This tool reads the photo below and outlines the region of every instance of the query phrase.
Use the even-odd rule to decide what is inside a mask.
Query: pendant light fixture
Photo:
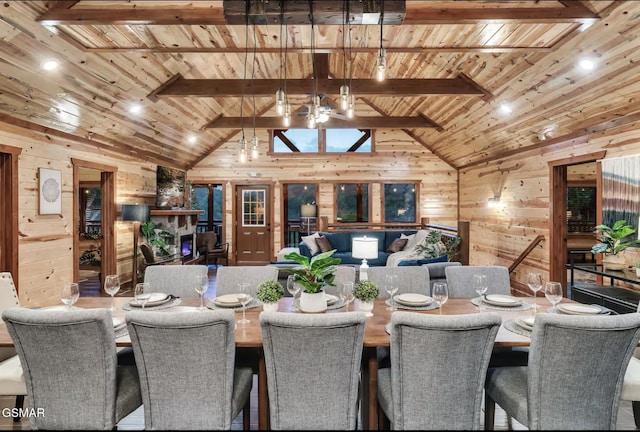
[[[253,135],[251,139],[251,158],[254,160],[258,159],[259,155],[259,142],[258,138],[256,134],[256,117],[255,88],[255,80],[256,58],[256,47],[257,43],[256,32],[256,25],[254,22],[253,27],[253,55],[252,70],[251,83],[252,91],[253,113]]]
[[[352,79],[353,75],[353,65],[352,38],[352,31],[350,15],[349,4],[349,0],[346,0],[346,9],[348,24],[348,30],[349,52],[349,85],[351,92],[348,98],[346,116],[350,119],[354,118],[355,114],[355,96],[353,93]]]
[[[239,161],[243,164],[247,162],[247,146],[245,137],[244,124],[244,119],[243,112],[245,91],[246,79],[246,70],[248,54],[248,28],[249,6],[250,2],[246,2],[245,19],[245,53],[243,65],[243,80],[242,89],[240,110],[241,126],[241,137],[239,141]]]
[[[313,85],[312,90],[311,103],[309,107],[307,118],[307,124],[308,128],[314,128],[316,127],[320,112],[320,99],[317,94],[317,74],[315,60],[315,27],[313,11],[313,0],[309,0],[310,17],[311,25],[311,44],[312,66]]]
[[[281,8],[280,21],[280,35],[279,44],[280,48],[279,55],[280,64],[279,73],[279,87],[275,94],[276,113],[280,116],[283,116],[285,111],[286,97],[285,91],[283,89],[283,82],[282,78],[283,68],[283,46],[282,42],[283,34],[283,9],[284,1],[281,1],[280,4]]]
[[[341,109],[345,112],[348,108],[349,98],[349,94],[350,90],[347,84],[347,69],[346,46],[347,38],[345,33],[347,20],[350,18],[347,11],[348,0],[343,0],[343,13],[342,34],[343,56],[343,83],[340,89],[340,99]]]
[[[384,0],[381,0],[380,26],[380,46],[377,58],[376,65],[376,79],[379,81],[384,81],[386,72],[386,52],[383,46],[383,30],[384,8]]]
[[[283,116],[283,126],[286,128],[290,127],[291,123],[291,108],[288,97],[287,88],[287,63],[288,41],[288,26],[285,20],[284,13],[284,0],[281,3],[281,27],[284,21],[284,37],[285,41],[284,60],[283,59],[284,67],[284,90],[285,100]],[[282,44],[282,38],[281,41]]]

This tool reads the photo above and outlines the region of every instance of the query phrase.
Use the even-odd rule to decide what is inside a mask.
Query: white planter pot
[[[624,255],[620,254],[615,255],[603,255],[603,263],[605,271],[621,271],[628,267],[628,264],[626,263]]]
[[[637,266],[635,270],[636,274],[636,277],[640,278],[640,268],[637,268]]]
[[[263,311],[268,312],[274,312],[278,311],[278,302],[273,302],[275,303],[263,303]]]
[[[366,313],[367,316],[371,316],[373,315],[372,311],[374,306],[374,302],[372,301],[360,301],[359,299],[359,310]]]
[[[327,307],[327,304],[324,292],[314,293],[309,293],[302,291],[300,298],[300,307],[301,311],[309,313],[317,313],[326,311]]]

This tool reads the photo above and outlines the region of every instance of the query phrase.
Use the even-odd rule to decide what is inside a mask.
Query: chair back
[[[155,262],[155,255],[152,248],[149,244],[145,243],[141,243],[139,246],[140,250],[142,253],[144,260],[145,264],[149,266],[154,264]]]
[[[11,308],[3,311],[3,317],[18,352],[23,367],[30,407],[44,410],[45,416],[29,416],[31,429],[97,429],[108,430],[113,429],[116,423],[116,350],[114,329],[110,311],[106,309],[95,309],[64,311],[50,310],[34,310],[23,308]]]
[[[15,286],[10,272],[0,272],[0,313],[6,309],[19,306],[19,300]],[[0,318],[0,324],[2,321]]]
[[[156,266],[151,266],[146,268],[144,276],[144,282],[149,283],[152,292],[160,292],[170,294],[184,298],[196,298],[200,296],[195,289],[198,286],[200,277],[208,275],[208,267],[204,265],[160,265]]]
[[[355,268],[351,266],[338,266],[335,274],[334,283],[335,286],[331,286],[325,287],[325,292],[340,297],[342,289],[343,284],[348,282],[355,283],[356,275]]]
[[[130,311],[125,316],[139,373],[144,407],[145,429],[173,430],[178,429],[203,430],[230,429],[231,425],[235,346],[235,316],[232,310],[217,310],[204,313],[179,312],[173,313]]]
[[[579,316],[552,314],[538,314],[534,323],[528,363],[528,404],[529,430],[569,429],[614,430],[616,426],[621,390],[627,366],[640,338],[640,315],[634,313],[614,316]]]
[[[210,251],[214,250],[217,243],[217,234],[213,231],[209,231],[201,233],[196,233],[196,248],[201,254],[205,254]]]
[[[393,274],[397,275],[397,279],[398,289],[395,295],[406,293],[417,293],[425,295],[430,295],[430,279],[428,267],[421,266],[385,267],[372,267],[368,269],[368,278],[378,286],[379,290],[379,294],[378,298],[388,298],[389,296],[385,289],[386,282],[385,275],[389,274]]]
[[[474,288],[474,275],[479,274],[486,275],[488,289],[486,294],[503,294],[508,295],[511,293],[509,273],[507,267],[497,266],[449,266],[445,270],[449,293],[449,298],[471,298],[479,296]]]
[[[391,384],[393,399],[393,429],[408,430],[426,430],[479,429],[481,420],[481,406],[485,378],[496,335],[501,323],[501,317],[495,313],[441,316],[412,313],[393,313],[391,321]]]
[[[251,296],[255,297],[258,285],[262,282],[268,280],[278,281],[278,268],[274,266],[237,266],[229,267],[227,266],[218,268],[216,280],[216,296],[228,294],[234,294],[238,292],[238,283],[248,283],[250,287],[250,292]]]
[[[263,312],[260,317],[268,386],[271,425],[272,429],[309,430],[352,430],[356,428],[359,374],[366,315],[361,312],[350,312],[338,314],[292,314],[273,312]]]

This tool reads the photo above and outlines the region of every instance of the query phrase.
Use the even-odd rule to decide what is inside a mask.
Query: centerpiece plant
[[[256,293],[257,299],[263,303],[263,309],[266,311],[277,311],[278,307],[278,302],[284,295],[284,288],[280,282],[272,280],[265,280],[258,285]]]
[[[311,259],[296,252],[291,252],[285,255],[285,259],[293,261],[300,265],[295,267],[282,269],[295,275],[294,281],[303,287],[304,292],[309,293],[318,293],[324,290],[324,286],[335,286],[334,282],[337,266],[341,263],[341,259],[331,257],[336,251],[335,249],[313,256]]]

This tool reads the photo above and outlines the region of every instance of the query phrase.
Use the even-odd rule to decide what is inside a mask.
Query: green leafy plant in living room
[[[283,286],[279,282],[271,280],[267,280],[260,283],[257,288],[256,295],[257,299],[264,303],[275,303],[279,301],[284,295],[284,290]]]
[[[336,251],[335,249],[314,256],[311,259],[296,252],[291,252],[285,255],[284,258],[295,262],[300,265],[295,267],[282,269],[295,275],[294,280],[302,286],[304,291],[308,293],[317,293],[323,290],[325,286],[335,286],[333,282],[335,278],[335,274],[337,269],[337,265],[341,263],[341,259],[331,257]]]
[[[426,258],[436,258],[442,255],[447,255],[449,261],[459,253],[459,246],[461,242],[461,237],[459,236],[443,238],[443,233],[438,230],[430,230],[423,242],[415,246],[415,251],[417,252]]]
[[[605,224],[597,225],[594,229],[594,231],[598,236],[599,243],[595,244],[591,249],[591,253],[602,253],[606,255],[616,255],[630,246],[640,244],[640,240],[637,239],[624,241],[624,239],[636,232],[636,230],[624,220],[619,220],[614,223],[612,227]]]
[[[156,247],[156,252],[158,256],[166,256],[170,255],[170,254],[167,248],[169,246],[163,238],[173,237],[174,235],[166,230],[162,230],[157,234],[155,228],[156,224],[152,221],[147,221],[146,223],[142,224],[140,228],[143,235],[148,243]]]
[[[361,280],[354,285],[353,292],[354,297],[361,301],[368,302],[374,301],[378,297],[379,293],[379,289],[375,283],[369,280]]]

